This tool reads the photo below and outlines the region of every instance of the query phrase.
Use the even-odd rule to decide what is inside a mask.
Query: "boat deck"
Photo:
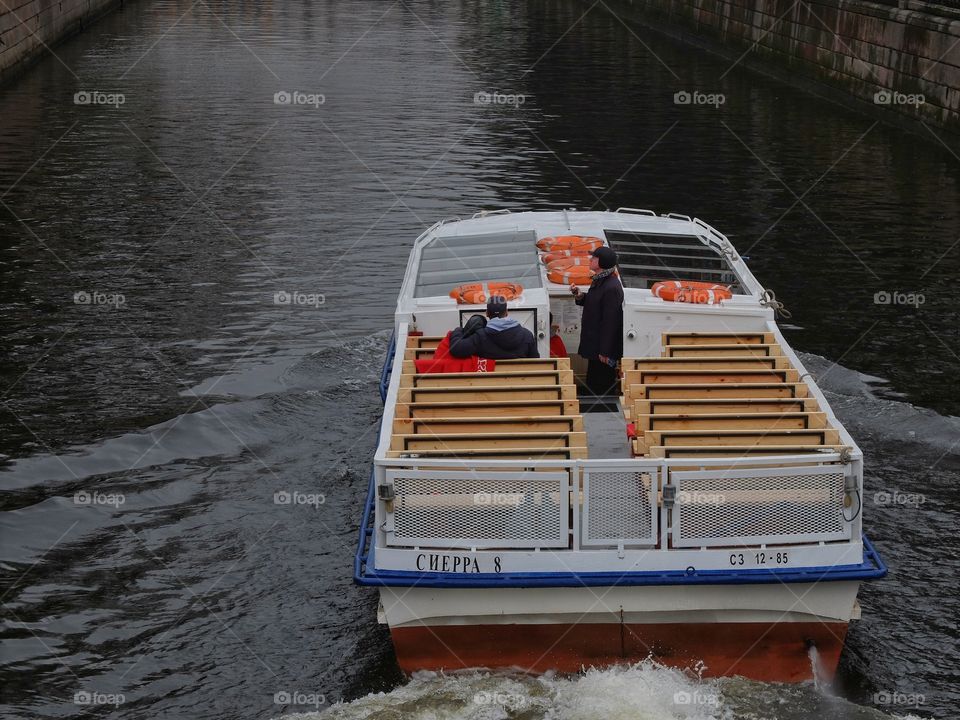
[[[587,445],[590,456],[596,458],[630,458],[632,454],[631,445],[626,433],[626,423],[623,413],[619,410],[612,412],[592,412],[584,415],[585,430],[587,435]]]
[[[752,455],[802,454],[841,450],[839,431],[828,423],[826,415],[792,363],[769,333],[746,333],[689,332],[663,334],[661,357],[627,358],[623,359],[622,402],[625,417],[634,427],[633,454],[638,457],[744,457]]]
[[[685,332],[664,334],[660,357],[623,358],[622,395],[618,412],[582,412],[568,358],[498,360],[492,372],[418,374],[413,360],[430,358],[441,337],[411,336],[405,351],[389,457],[540,459],[726,457],[826,452],[842,449],[838,432],[770,333]],[[634,432],[628,441],[628,422]]]

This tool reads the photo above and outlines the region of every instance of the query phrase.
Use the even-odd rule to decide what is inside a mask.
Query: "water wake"
[[[498,720],[510,718],[536,720],[809,720],[820,717],[832,720],[882,720],[897,717],[819,692],[813,683],[794,685],[755,682],[742,679],[703,679],[696,674],[665,667],[650,659],[636,664],[599,670],[590,669],[578,674],[533,676],[482,671],[464,671],[450,674],[423,672],[415,674],[407,683],[387,693],[376,693],[317,712],[282,716],[283,720],[395,720]]]

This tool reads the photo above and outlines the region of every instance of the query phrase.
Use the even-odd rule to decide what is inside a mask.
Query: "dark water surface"
[[[0,91],[0,460],[3,609],[0,692],[4,717],[265,718],[390,690],[332,710],[341,717],[803,717],[957,716],[960,692],[957,511],[960,504],[960,343],[960,162],[931,134],[912,136],[622,23],[602,5],[566,3],[427,2],[243,3],[139,1],[104,19]],[[623,205],[698,215],[732,237],[759,278],[793,310],[788,337],[809,362],[868,457],[866,525],[891,567],[891,577],[862,591],[863,621],[852,625],[839,684],[833,691],[729,681],[701,686],[668,670],[647,666],[564,679],[399,678],[388,637],[375,623],[376,598],[350,583],[353,545],[379,414],[376,381],[407,254],[415,236],[435,220],[484,208],[617,207]],[[727,705],[677,716],[674,691],[722,691]],[[721,107],[674,104],[675,92],[723,93]],[[74,103],[82,91],[124,95],[122,106]],[[324,95],[316,105],[275,105],[276,92]],[[323,294],[324,305],[276,303],[277,293]],[[496,91],[525,100],[511,105],[477,103],[475,93]],[[478,704],[474,697],[504,687],[514,703]],[[277,504],[275,493],[315,495],[315,504]],[[96,693],[97,705],[75,705],[76,692]]]

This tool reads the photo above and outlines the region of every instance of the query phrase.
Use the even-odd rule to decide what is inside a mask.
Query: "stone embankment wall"
[[[123,0],[0,0],[0,83],[7,81],[64,39],[80,31],[83,27],[110,10],[121,5]]]
[[[746,53],[740,62],[756,69],[841,91],[856,99],[882,107],[883,111],[930,123],[960,134],[960,9],[914,0],[900,0],[891,4],[861,0],[605,0],[611,9],[625,19],[637,21],[735,59]]]

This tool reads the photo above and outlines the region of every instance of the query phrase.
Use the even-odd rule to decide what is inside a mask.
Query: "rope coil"
[[[792,313],[787,310],[782,302],[778,301],[774,291],[770,289],[764,289],[761,297],[760,304],[763,306],[772,308],[775,312],[775,316],[779,316],[785,319],[789,319],[792,318]]]

